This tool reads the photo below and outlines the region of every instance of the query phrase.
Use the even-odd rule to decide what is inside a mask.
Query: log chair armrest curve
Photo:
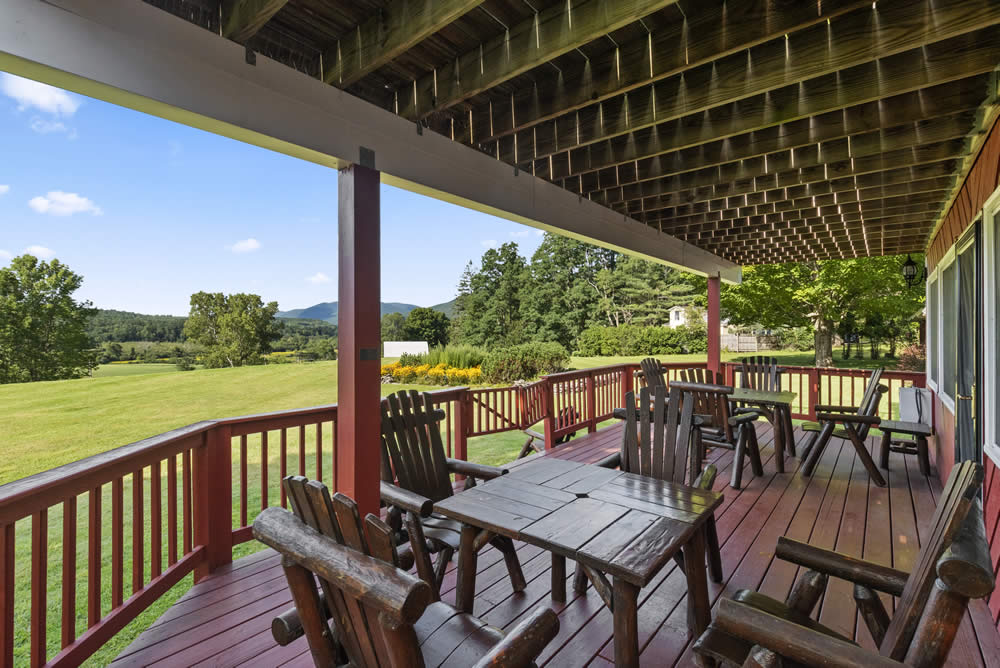
[[[718,470],[715,464],[708,464],[705,468],[692,483],[692,486],[698,489],[706,491],[712,491]]]
[[[559,621],[555,612],[548,607],[539,607],[526,619],[520,623],[475,664],[474,668],[518,668],[532,664],[559,631]]]
[[[832,576],[895,596],[901,596],[909,574],[903,571],[865,561],[806,543],[785,537],[780,537],[774,555],[781,559],[827,575]]]
[[[614,453],[594,463],[594,465],[602,468],[615,469],[619,468],[621,465],[621,452],[617,453]]]
[[[752,412],[746,411],[742,409],[738,409],[739,413],[729,418],[728,421],[730,426],[738,426],[745,423],[756,421],[761,416],[756,411]]]
[[[391,505],[416,514],[421,517],[428,517],[432,513],[433,501],[425,497],[387,482],[380,481],[380,498],[387,505]]]
[[[831,405],[817,404],[814,408],[816,412],[831,413],[845,413],[849,414],[854,413],[856,414],[859,409],[859,406],[841,405]]]
[[[508,469],[475,463],[451,458],[446,458],[446,465],[450,472],[484,480],[489,480],[499,477],[508,473]]]
[[[853,414],[831,413],[817,413],[816,416],[818,422],[833,422],[859,424],[865,424],[878,426],[882,419],[878,416],[866,416]]]
[[[806,665],[820,665],[830,668],[855,668],[862,666],[873,668],[903,668],[904,664],[882,656],[849,642],[791,622],[730,599],[723,599],[720,604],[714,624],[723,631],[770,650],[781,656]]]

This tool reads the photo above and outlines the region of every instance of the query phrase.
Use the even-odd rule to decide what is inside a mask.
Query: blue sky
[[[0,266],[29,249],[41,258],[55,257],[85,277],[77,298],[90,299],[95,306],[148,313],[187,314],[189,295],[195,291],[254,292],[285,310],[337,299],[337,173],[333,170],[0,72]],[[531,228],[383,185],[382,190],[382,299],[428,306],[450,300],[465,262],[477,261],[486,247],[516,240],[523,255],[531,257],[542,237]]]

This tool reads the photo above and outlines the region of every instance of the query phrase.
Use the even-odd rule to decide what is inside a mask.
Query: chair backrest
[[[883,367],[878,367],[872,371],[872,373],[867,382],[865,390],[857,411],[859,415],[874,415],[877,410],[877,406],[875,412],[870,411],[870,404],[874,397],[876,391],[879,386],[879,382],[884,369]]]
[[[398,568],[398,559],[390,527],[370,513],[362,523],[355,501],[342,494],[330,496],[324,484],[298,476],[289,476],[282,481],[293,509],[294,517],[276,507],[265,510],[254,523],[254,535],[283,555],[282,565],[316,665],[339,665],[338,651],[342,648],[351,664],[360,668],[400,665],[424,666],[421,651],[413,625],[432,600],[430,586]],[[328,607],[337,634],[330,633],[324,605]],[[317,596],[316,583],[318,578],[326,604]]]
[[[694,402],[694,413],[709,417],[711,424],[706,426],[718,430],[721,440],[730,444],[735,444],[732,427],[729,423],[731,409],[728,397],[733,392],[732,388],[722,384],[722,375],[705,368],[691,368],[682,370],[679,374],[683,382],[688,384],[687,389],[683,394],[685,402],[689,396]]]
[[[660,361],[651,357],[643,359],[640,363],[640,367],[642,371],[646,387],[667,386],[666,378]]]
[[[752,356],[741,359],[741,387],[749,389],[768,391],[781,391],[781,377],[779,371],[777,357]]]
[[[430,396],[411,390],[397,392],[386,397],[381,406],[381,463],[383,480],[435,501],[439,501],[452,495],[453,490],[446,462],[446,457],[440,431],[440,423],[445,417],[444,412],[434,408]]]
[[[954,467],[942,493],[930,525],[931,529],[918,555],[916,563],[897,603],[896,609],[879,649],[881,655],[901,661],[905,658],[934,585],[939,560],[955,538],[975,500],[983,479],[983,467],[976,462],[966,461]]]
[[[687,483],[693,482],[701,471],[703,449],[697,446],[698,433],[693,428],[694,402],[681,402],[681,389],[673,387],[668,391],[664,386],[640,388],[638,409],[633,391],[626,394],[626,418],[621,451],[621,470],[628,472],[672,482]]]

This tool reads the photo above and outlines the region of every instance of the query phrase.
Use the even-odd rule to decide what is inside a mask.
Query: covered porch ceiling
[[[747,0],[427,0],[147,0],[164,9],[454,140],[734,263],[748,264],[919,252],[946,208],[996,96],[995,68],[1000,61],[1000,5],[986,0]]]
[[[2,0],[15,19],[0,26],[0,68],[337,168],[356,162],[381,170],[383,181],[525,223],[733,282],[740,281],[740,265],[920,252],[954,198],[996,108],[1000,54],[1000,3],[988,0],[251,0]]]

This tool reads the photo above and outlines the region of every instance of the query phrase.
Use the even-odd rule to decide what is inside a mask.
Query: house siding
[[[963,184],[959,193],[927,248],[928,271],[932,271],[978,216],[986,201],[997,188],[1000,175],[1000,123],[995,121]],[[931,456],[942,482],[946,479],[954,465],[955,441],[955,414],[935,395],[934,425],[935,435],[931,449]],[[990,542],[994,574],[1000,569],[1000,470],[990,457],[985,457],[984,507],[987,536]],[[1000,591],[995,591],[989,601],[994,623],[1000,630]]]

